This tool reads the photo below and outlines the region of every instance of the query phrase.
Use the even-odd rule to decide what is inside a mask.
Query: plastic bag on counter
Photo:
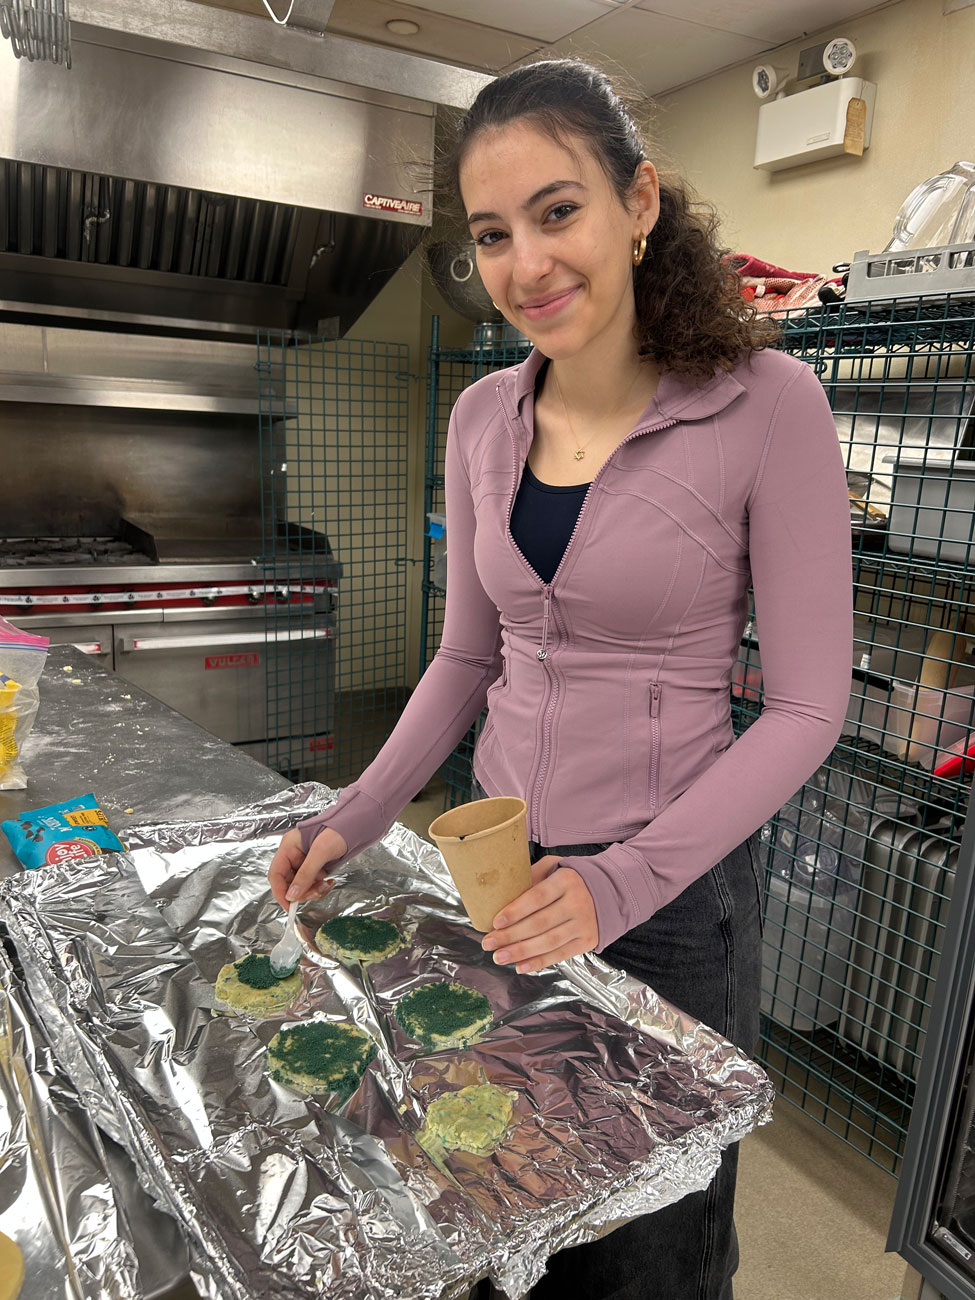
[[[20,814],[17,818],[3,821],[0,825],[18,859],[29,869],[75,861],[107,853],[121,851],[123,846],[108,824],[108,820],[92,793]]]
[[[38,683],[46,660],[49,638],[25,633],[0,616],[0,791],[27,788],[27,776],[20,759],[24,742],[33,725],[39,703]]]

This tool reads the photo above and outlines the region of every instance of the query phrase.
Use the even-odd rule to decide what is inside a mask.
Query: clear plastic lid
[[[958,161],[950,169],[924,181],[913,190],[902,205],[895,219],[892,238],[883,252],[894,252],[911,248],[931,248],[960,243],[975,242],[975,162]]]

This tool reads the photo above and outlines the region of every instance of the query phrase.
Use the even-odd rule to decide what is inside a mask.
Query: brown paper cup
[[[524,799],[497,796],[461,805],[442,814],[431,823],[428,833],[442,853],[473,926],[484,933],[493,928],[493,919],[501,908],[532,886]]]

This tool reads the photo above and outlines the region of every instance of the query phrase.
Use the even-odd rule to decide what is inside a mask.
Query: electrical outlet
[[[823,57],[828,41],[825,41],[817,45],[805,48],[799,52],[798,63],[797,80],[803,80],[819,75],[824,75]]]

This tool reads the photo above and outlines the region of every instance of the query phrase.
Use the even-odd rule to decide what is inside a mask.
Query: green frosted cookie
[[[458,983],[443,981],[420,986],[403,998],[395,1009],[396,1019],[407,1034],[432,1049],[463,1047],[478,1041],[483,1030],[492,1024],[493,1014],[489,1000],[482,994]]]
[[[258,1016],[271,1014],[288,1007],[302,990],[302,975],[296,971],[280,980],[271,972],[269,955],[253,953],[223,966],[218,974],[215,986],[215,997],[221,1007]]]
[[[405,943],[400,931],[393,923],[375,918],[358,916],[338,916],[324,923],[316,933],[315,941],[319,950],[344,962],[354,962],[366,965],[376,963],[400,949]]]
[[[271,1040],[266,1051],[270,1075],[275,1081],[309,1094],[335,1092],[344,1100],[356,1090],[375,1050],[372,1040],[360,1029],[348,1023],[310,1021],[280,1030]]]

